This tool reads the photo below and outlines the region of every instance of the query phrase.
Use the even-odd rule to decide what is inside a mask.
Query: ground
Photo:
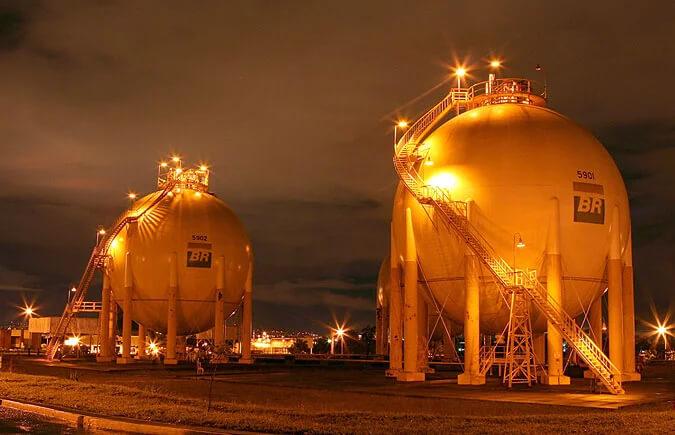
[[[440,371],[426,383],[402,384],[386,378],[382,369],[363,364],[339,367],[307,367],[282,364],[246,366],[231,365],[219,369],[214,376],[196,376],[190,368],[165,369],[158,365],[143,363],[130,367],[102,366],[91,363],[45,365],[33,359],[14,363],[14,373],[0,373],[0,397],[50,404],[85,412],[191,425],[202,425],[227,429],[272,432],[359,433],[465,432],[470,433],[574,432],[597,433],[619,432],[665,433],[675,427],[675,371],[673,365],[648,368],[644,382],[626,384],[627,395],[591,394],[587,380],[577,379],[568,387],[524,386],[508,391],[495,379],[481,387],[457,386],[454,372]]]

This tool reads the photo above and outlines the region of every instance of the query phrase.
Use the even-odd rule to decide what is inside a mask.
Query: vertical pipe
[[[404,347],[404,360],[403,371],[396,377],[400,381],[422,381],[425,377],[424,373],[420,372],[418,361],[419,328],[418,321],[418,275],[417,254],[412,221],[412,212],[410,208],[406,208],[405,213],[405,234],[404,265]]]
[[[428,355],[429,321],[429,308],[423,296],[418,293],[418,309],[417,313],[418,323],[418,366],[419,370],[427,373],[429,372]]]
[[[133,281],[131,261],[131,252],[126,252],[125,259],[124,282],[123,316],[122,337],[122,357],[117,359],[117,364],[126,364],[132,361],[131,354],[132,317],[132,301]]]
[[[379,301],[379,294],[377,297],[376,319],[376,330],[375,334],[376,338],[376,354],[380,355],[384,354],[384,350],[385,348],[384,344],[385,340],[385,336],[382,325],[383,321],[383,308]]]
[[[390,338],[389,361],[389,369],[386,375],[396,377],[403,367],[402,356],[402,323],[401,319],[402,309],[402,298],[401,279],[399,255],[396,249],[396,240],[394,230],[393,222],[391,223],[390,244],[390,295],[389,306]]]
[[[225,343],[225,302],[224,298],[225,288],[225,261],[224,256],[220,256],[216,262],[216,282],[214,324],[214,335],[213,333],[214,344],[217,348],[222,347]]]
[[[603,324],[602,313],[602,306],[603,292],[592,303],[590,307],[589,318],[589,323],[591,332],[591,336],[596,345],[601,349],[603,348],[602,334],[603,334],[602,328]]]
[[[249,364],[254,363],[251,354],[252,320],[252,286],[253,260],[250,261],[245,288],[243,303],[242,328],[241,333],[241,343],[242,355],[239,361],[240,363]]]
[[[623,328],[624,352],[623,381],[637,381],[641,379],[640,375],[636,370],[635,328],[634,307],[634,281],[632,259],[632,236],[628,241],[628,245],[624,257],[624,264],[622,278],[623,296],[622,300],[623,304]]]
[[[619,372],[623,374],[623,307],[622,284],[622,265],[620,247],[620,229],[619,225],[620,219],[618,207],[614,206],[612,213],[612,219],[610,229],[610,247],[607,266],[608,274],[608,325],[609,347],[609,354],[611,362],[615,365]]]
[[[175,252],[172,252],[169,258],[169,283],[167,299],[167,306],[168,304],[167,315],[166,356],[164,360],[164,365],[173,365],[177,364],[176,351],[177,329],[177,315],[176,311],[177,305],[178,280],[177,275],[177,256]]]
[[[560,222],[559,203],[558,198],[551,198],[551,207],[546,259],[547,263],[547,291],[549,300],[553,301],[558,304],[562,305],[562,266],[560,250]],[[548,369],[546,375],[542,376],[541,383],[552,385],[566,385],[570,384],[570,377],[564,376],[563,369],[563,348],[562,337],[560,333],[553,323],[549,320],[547,323],[547,359]]]
[[[103,280],[101,300],[101,310],[99,316],[99,354],[97,357],[97,362],[109,362],[113,359],[111,358],[110,339],[110,327],[111,293],[109,271],[107,267],[103,267]]]

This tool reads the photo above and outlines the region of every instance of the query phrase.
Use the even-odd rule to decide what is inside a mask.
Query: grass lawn
[[[79,382],[52,377],[6,373],[0,373],[0,397],[27,401],[98,414],[127,417],[159,422],[216,427],[225,429],[270,432],[343,433],[427,433],[431,432],[500,433],[546,432],[621,433],[667,433],[675,428],[675,411],[672,404],[664,403],[614,411],[582,409],[569,413],[547,413],[538,405],[529,413],[525,407],[518,416],[511,412],[506,416],[500,410],[502,404],[494,402],[486,415],[463,415],[455,412],[450,415],[428,414],[422,409],[408,412],[366,411],[351,410],[339,411],[321,411],[245,403],[233,400],[213,402],[211,412],[206,412],[207,404],[203,398],[187,397],[145,388],[142,383],[136,386],[121,386],[104,383]],[[461,409],[463,401],[458,399],[446,399],[454,410]]]

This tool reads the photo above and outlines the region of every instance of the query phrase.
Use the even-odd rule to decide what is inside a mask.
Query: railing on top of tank
[[[505,103],[515,103],[530,104],[542,106],[545,105],[546,99],[545,91],[538,85],[538,83],[528,79],[514,78],[497,78],[490,80],[477,83],[467,89],[467,103],[468,109],[485,105]]]

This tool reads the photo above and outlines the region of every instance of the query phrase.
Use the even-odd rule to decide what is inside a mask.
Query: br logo
[[[211,264],[212,252],[207,250],[199,249],[188,249],[187,254],[187,267],[210,268]]]
[[[574,221],[579,222],[599,224],[604,224],[605,208],[605,200],[602,198],[584,195],[585,196],[574,196],[574,205],[575,209],[574,214]]]

